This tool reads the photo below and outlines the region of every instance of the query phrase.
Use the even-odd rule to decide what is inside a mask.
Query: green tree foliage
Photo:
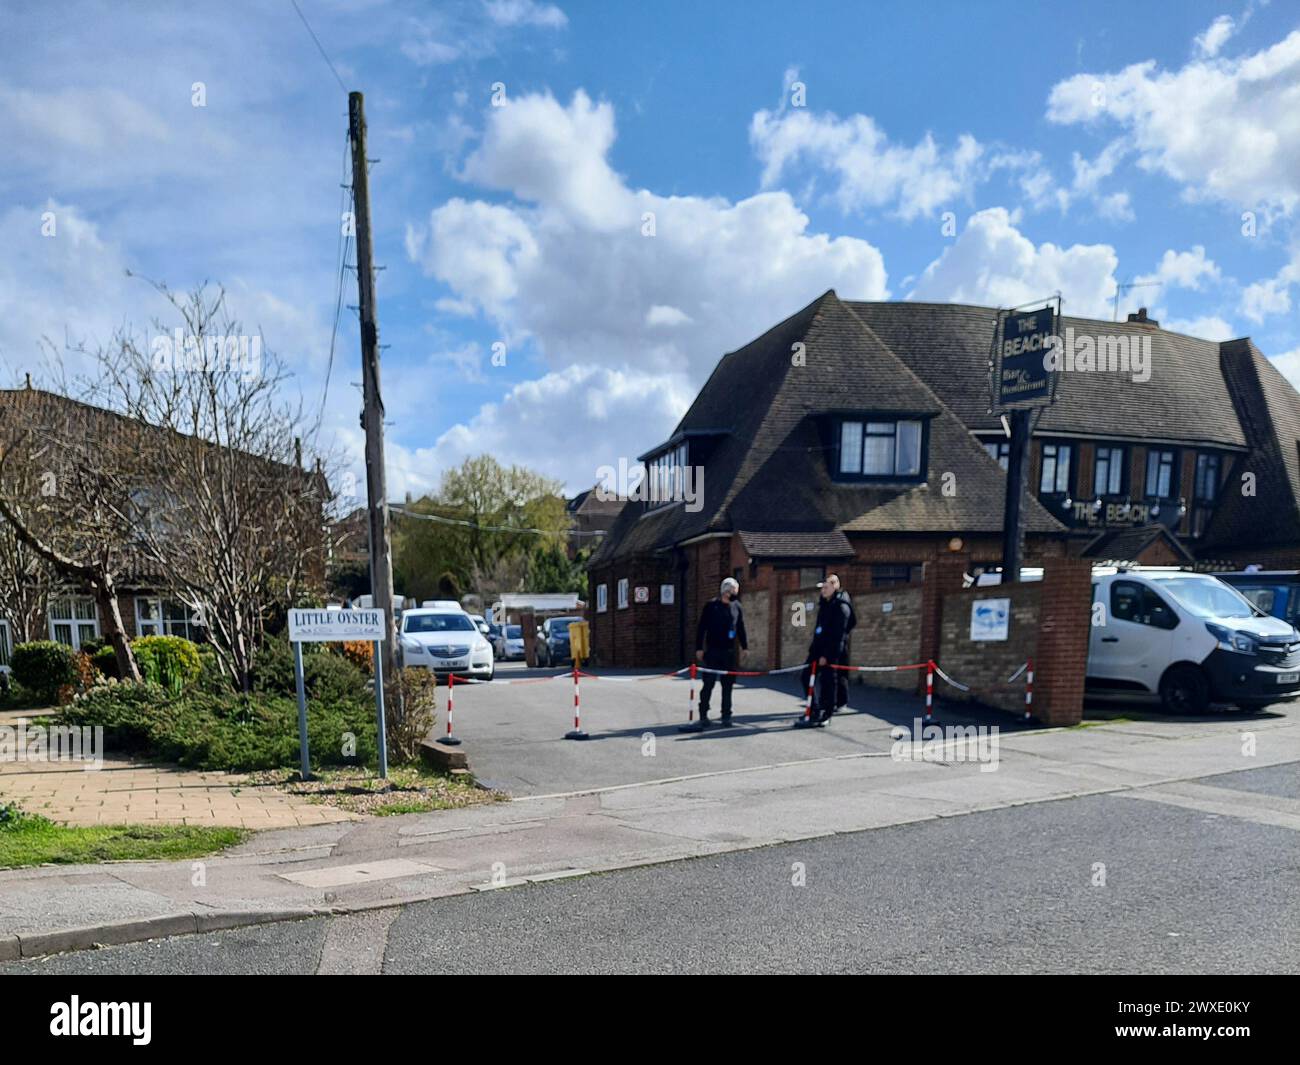
[[[550,549],[563,557],[563,542],[570,524],[561,484],[521,466],[503,466],[490,455],[472,458],[445,474],[438,492],[406,506],[406,510],[467,523],[453,525],[397,515],[394,525],[394,576],[397,589],[418,601],[437,598],[459,598],[461,593],[476,592],[486,601],[505,591],[532,590],[533,554]],[[502,529],[544,529],[544,534],[506,531]],[[571,579],[559,577],[547,570],[546,580]]]

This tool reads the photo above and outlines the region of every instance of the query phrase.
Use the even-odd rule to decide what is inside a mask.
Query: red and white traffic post
[[[588,734],[581,730],[580,719],[580,705],[579,672],[578,666],[575,660],[573,667],[574,697],[574,729],[565,734],[565,739],[574,740],[585,740],[589,738]]]

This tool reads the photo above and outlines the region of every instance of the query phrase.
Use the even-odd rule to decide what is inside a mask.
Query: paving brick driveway
[[[310,803],[269,786],[243,786],[243,775],[196,771],[144,762],[105,759],[100,769],[85,769],[82,763],[50,761],[42,762],[0,761],[0,801],[16,801],[27,812],[72,825],[174,823],[266,829],[283,828],[356,820],[357,816],[329,806]],[[16,727],[21,715],[7,713],[0,715],[0,723]]]

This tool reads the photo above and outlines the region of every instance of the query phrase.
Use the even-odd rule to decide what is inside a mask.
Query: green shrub
[[[116,678],[120,676],[115,652],[111,646],[102,646],[91,654],[92,661],[96,669],[105,677]]]
[[[201,671],[201,663],[196,645],[184,638],[173,636],[146,636],[132,640],[132,646],[142,678],[148,683],[157,684],[172,695],[178,695],[197,681]]]
[[[230,695],[234,688],[230,679],[221,669],[215,653],[209,645],[199,646],[200,672],[195,688],[199,691],[214,695]]]
[[[303,664],[306,694],[314,702],[366,701],[373,699],[366,674],[353,662],[341,654],[330,651],[326,644],[306,643],[303,647]],[[257,655],[252,672],[254,692],[283,695],[296,700],[296,681],[292,648],[286,639],[277,637],[265,640]]]
[[[57,700],[60,687],[77,684],[78,672],[74,652],[68,646],[52,641],[36,641],[17,645],[13,650],[10,664],[14,678],[25,689],[44,702],[51,703]]]
[[[299,761],[296,700],[283,696],[258,692],[248,697],[229,693],[218,696],[191,689],[179,697],[168,697],[158,686],[112,683],[95,687],[62,711],[62,723],[104,727],[106,745],[111,752],[129,751],[203,770],[248,771],[297,766]],[[312,760],[315,765],[372,764],[378,755],[373,707],[365,702],[330,703],[322,700],[309,703],[308,731]],[[355,755],[346,756],[349,736],[354,737]]]

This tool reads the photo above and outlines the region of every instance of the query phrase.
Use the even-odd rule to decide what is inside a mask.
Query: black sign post
[[[1004,584],[1018,582],[1022,561],[1024,533],[1024,512],[1032,409],[1051,403],[1054,395],[1054,374],[1047,368],[1046,357],[1052,349],[1057,317],[1051,306],[1032,311],[1013,311],[1001,316],[996,343],[994,403],[1008,415],[1010,434],[1007,479],[1004,508],[1002,580]]]

